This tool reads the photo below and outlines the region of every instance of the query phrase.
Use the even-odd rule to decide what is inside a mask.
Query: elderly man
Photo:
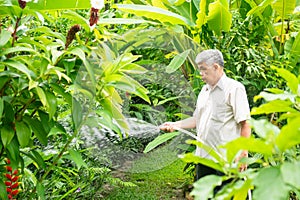
[[[250,111],[245,88],[242,84],[226,76],[224,72],[224,62],[222,53],[218,50],[211,49],[209,50],[205,50],[198,54],[195,60],[201,75],[203,81],[206,83],[199,94],[195,111],[192,117],[176,122],[166,122],[159,127],[162,130],[171,132],[177,129],[176,127],[184,129],[192,128],[196,128],[198,137],[213,149],[221,154],[226,153],[219,146],[239,137],[250,137],[251,133],[250,127],[246,120],[250,119]],[[196,168],[196,180],[204,176],[212,174],[221,175],[221,173],[209,167],[199,164]],[[196,155],[207,158],[211,158],[208,152],[200,148],[196,148]],[[236,161],[248,155],[248,151],[242,151],[240,155],[237,157]],[[241,164],[240,171],[245,170],[246,166]]]

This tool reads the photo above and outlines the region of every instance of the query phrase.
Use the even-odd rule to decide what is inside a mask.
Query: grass
[[[133,171],[124,173],[120,172],[116,172],[116,176],[118,176],[124,181],[128,181],[137,185],[134,187],[116,187],[109,192],[104,199],[109,200],[162,200],[177,199],[175,200],[185,199],[184,194],[186,190],[193,180],[192,176],[184,172],[183,170],[186,164],[182,160],[178,159],[176,154],[176,159],[172,158],[175,154],[172,152],[162,148],[159,150],[154,152],[148,156],[140,159],[132,166]],[[148,170],[148,172],[137,173],[138,168],[143,171]],[[159,165],[159,163],[164,163],[164,165]],[[157,169],[158,170],[151,170],[148,169]]]

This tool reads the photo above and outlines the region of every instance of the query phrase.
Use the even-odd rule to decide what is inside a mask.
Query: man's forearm
[[[186,129],[195,128],[196,126],[196,121],[195,117],[190,117],[188,118],[183,120],[177,121],[175,122],[175,126],[179,127],[180,128]]]

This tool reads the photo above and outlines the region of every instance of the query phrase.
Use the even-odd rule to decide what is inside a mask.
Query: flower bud
[[[19,174],[18,173],[18,169],[16,169],[15,171],[14,169],[13,175]]]
[[[16,182],[19,178],[19,176],[13,176],[11,180],[12,182]]]
[[[12,162],[7,158],[4,159],[7,164],[10,164]]]
[[[6,170],[10,172],[12,171],[12,167],[10,166],[5,166]]]
[[[77,23],[76,25],[72,26],[68,32],[65,46],[65,49],[69,48],[68,47],[71,43],[75,37],[75,34],[82,29],[81,28]]]
[[[17,182],[11,185],[12,190],[13,189],[17,188],[21,183],[22,182]]]
[[[12,190],[11,188],[6,188],[6,190],[9,194]]]
[[[23,0],[18,0],[19,5],[23,10],[26,6],[26,4],[27,2]]]
[[[12,179],[12,176],[9,174],[5,174],[6,178],[10,180]]]
[[[14,196],[16,195],[20,192],[19,191],[17,188],[16,190],[14,190],[10,193]]]
[[[9,181],[5,181],[5,185],[7,186],[11,186],[12,183]]]

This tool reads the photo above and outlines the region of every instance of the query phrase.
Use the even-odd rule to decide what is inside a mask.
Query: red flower
[[[9,174],[5,174],[6,178],[10,180],[12,179],[12,176]]]
[[[19,174],[18,173],[18,169],[16,169],[15,171],[14,169],[13,175]]]
[[[20,184],[20,182],[17,182],[11,185],[12,190],[13,189],[17,188]]]
[[[16,182],[18,180],[19,176],[13,176],[11,180],[12,182]]]
[[[9,181],[5,181],[5,185],[7,186],[11,186],[12,183]]]
[[[5,166],[6,170],[10,172],[12,172],[12,167],[10,166]]]
[[[16,190],[14,190],[10,193],[14,196],[16,195],[20,192],[19,191],[17,188]]]

